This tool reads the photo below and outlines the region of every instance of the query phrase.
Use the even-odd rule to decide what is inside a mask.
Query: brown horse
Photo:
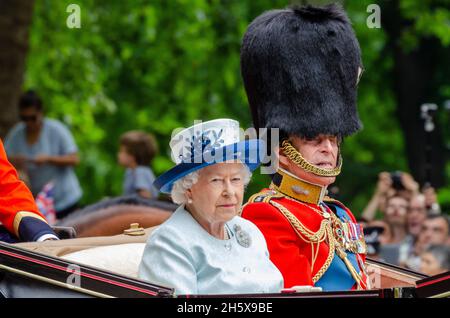
[[[140,227],[147,228],[160,224],[170,217],[177,206],[168,202],[151,199],[145,199],[138,196],[125,196],[104,200],[74,212],[70,215],[60,221],[56,226],[70,227],[74,228],[78,237],[107,236],[121,234],[133,223],[139,223]]]

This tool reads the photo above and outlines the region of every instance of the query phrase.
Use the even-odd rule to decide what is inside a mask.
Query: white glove
[[[318,292],[322,292],[322,288],[320,287],[316,287],[308,285],[303,285],[301,286],[293,286],[290,288],[286,288],[281,291],[283,293],[301,293]]]

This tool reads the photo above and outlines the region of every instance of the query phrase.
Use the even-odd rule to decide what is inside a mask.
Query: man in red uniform
[[[0,221],[2,225],[6,230],[5,232],[0,226],[0,240],[12,243],[18,241],[42,241],[50,239],[57,239],[57,237],[52,229],[47,223],[44,218],[39,212],[36,205],[33,197],[31,193],[24,183],[18,179],[17,172],[8,160],[2,143],[0,140]]]
[[[369,288],[364,266],[366,249],[362,228],[357,224],[353,215],[342,203],[327,197],[327,186],[334,182],[341,169],[340,145],[343,138],[359,130],[361,126],[356,107],[356,97],[357,83],[362,70],[359,46],[346,14],[339,6],[331,5],[324,7],[293,7],[288,9],[268,11],[255,19],[249,26],[243,40],[241,51],[241,69],[255,128],[279,128],[280,144],[275,147],[279,162],[279,168],[273,176],[271,186],[252,196],[242,212],[243,217],[255,223],[265,235],[272,260],[283,274],[285,287],[300,285],[318,286],[327,291]]]

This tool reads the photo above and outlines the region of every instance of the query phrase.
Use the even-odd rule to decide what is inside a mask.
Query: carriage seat
[[[135,278],[138,278],[138,269],[145,247],[145,243],[129,243],[127,244],[101,246],[87,249],[67,254],[61,257],[66,260],[90,266],[115,273]]]

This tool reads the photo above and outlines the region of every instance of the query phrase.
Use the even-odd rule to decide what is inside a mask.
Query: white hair
[[[187,203],[186,191],[190,189],[198,180],[200,173],[201,169],[196,171],[195,171],[188,174],[174,183],[171,192],[171,197],[173,202],[180,205]],[[244,186],[247,186],[250,181],[252,174],[249,169],[247,165],[242,164]]]

